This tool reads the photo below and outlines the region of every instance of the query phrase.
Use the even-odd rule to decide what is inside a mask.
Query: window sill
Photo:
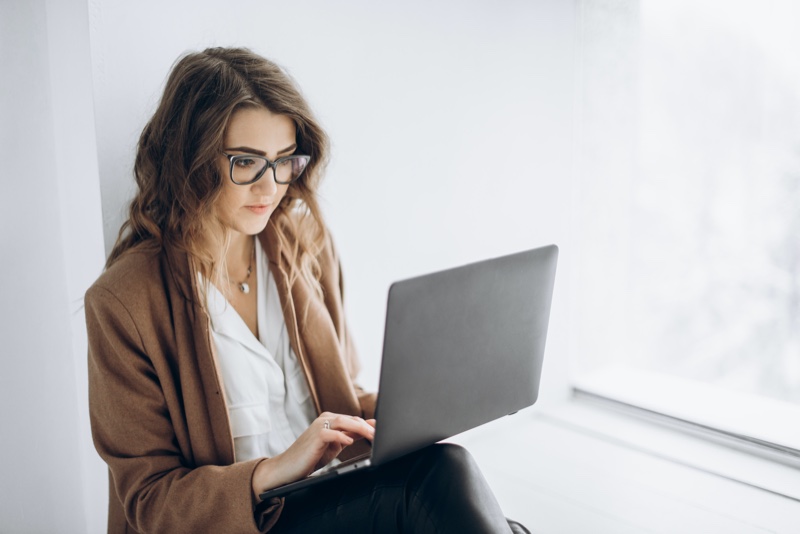
[[[790,455],[777,454],[774,450],[762,447],[758,444],[735,441],[723,434],[650,412],[582,392],[576,390],[574,400],[543,411],[539,415],[557,424],[563,425],[585,433],[590,433],[602,439],[735,482],[744,484],[800,502],[800,460]]]
[[[712,429],[719,435],[744,444],[757,445],[747,451],[756,454],[766,454],[779,461],[786,460],[793,466],[800,467],[800,425],[789,423],[800,420],[800,406],[756,395],[733,391],[716,385],[628,367],[612,366],[592,374],[580,376],[573,381],[575,390],[599,397],[616,401],[620,404],[640,408],[639,413],[663,414],[677,421],[693,423],[694,427]]]

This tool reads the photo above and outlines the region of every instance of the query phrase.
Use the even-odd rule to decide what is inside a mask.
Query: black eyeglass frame
[[[229,160],[229,177],[234,184],[239,185],[252,185],[261,179],[268,169],[272,168],[273,179],[277,184],[286,185],[293,183],[302,175],[310,161],[311,157],[307,155],[299,155],[295,154],[277,159],[273,162],[263,156],[248,154],[230,154],[222,152]],[[235,162],[240,159],[259,159],[265,161],[266,165],[258,175],[253,179],[246,182],[238,182],[233,178],[233,174]],[[279,181],[277,177],[277,165],[295,159],[305,160],[306,164],[301,172],[293,179],[289,181]]]

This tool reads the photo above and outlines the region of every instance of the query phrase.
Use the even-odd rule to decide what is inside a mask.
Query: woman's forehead
[[[226,149],[236,147],[249,147],[260,152],[278,152],[290,145],[294,144],[296,136],[296,128],[293,120],[288,116],[274,113],[266,108],[262,107],[249,107],[239,109],[232,115],[225,132],[224,141]]]

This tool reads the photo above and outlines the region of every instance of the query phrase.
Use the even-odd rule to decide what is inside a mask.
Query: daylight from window
[[[629,10],[610,27],[618,37],[588,30],[584,42],[583,143],[579,148],[583,186],[581,195],[585,307],[582,322],[587,335],[579,352],[596,354],[604,362],[619,363],[800,404],[800,60],[800,1],[665,1],[628,2]]]

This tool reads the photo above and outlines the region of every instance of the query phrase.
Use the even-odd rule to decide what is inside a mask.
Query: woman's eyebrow
[[[266,157],[266,152],[251,147],[243,146],[238,147],[233,147],[223,149],[229,151],[243,152]],[[297,147],[296,143],[295,143],[281,150],[277,154],[278,156],[289,153],[295,151]]]

